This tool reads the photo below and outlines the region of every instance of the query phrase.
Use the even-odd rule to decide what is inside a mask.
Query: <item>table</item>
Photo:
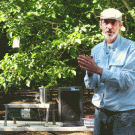
[[[8,108],[45,108],[46,110],[46,122],[45,126],[48,122],[48,118],[49,114],[50,104],[48,103],[43,103],[41,104],[5,104],[5,109],[6,109],[5,113],[5,117],[4,126],[7,126],[7,118]],[[16,120],[14,118],[13,120],[13,124],[16,124]]]

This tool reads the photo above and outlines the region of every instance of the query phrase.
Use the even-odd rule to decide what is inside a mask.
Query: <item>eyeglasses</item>
[[[113,19],[105,19],[104,18],[103,23],[105,23],[107,26],[110,22],[112,25],[116,25],[117,23],[115,22],[119,22],[117,20]]]

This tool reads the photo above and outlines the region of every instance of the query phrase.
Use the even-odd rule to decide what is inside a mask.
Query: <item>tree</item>
[[[14,38],[19,37],[21,38],[20,47],[18,53],[14,53],[13,55],[5,54],[4,59],[0,61],[0,69],[2,69],[2,73],[0,76],[0,86],[6,91],[13,86],[18,87],[25,87],[36,88],[42,85],[49,88],[55,87],[69,85],[67,86],[76,85],[83,85],[83,79],[85,72],[78,67],[77,58],[80,54],[89,55],[91,54],[91,48],[96,44],[104,40],[104,38],[98,24],[100,12],[108,6],[113,7],[120,8],[123,3],[118,0],[110,1],[106,6],[106,0],[95,0],[91,1],[87,0],[81,0],[77,1],[65,0],[67,1],[62,0],[58,1],[54,0],[28,0],[30,1],[22,0],[2,0],[0,3],[1,9],[0,16],[1,14],[0,20],[5,23],[3,29],[7,28],[7,36],[9,40],[9,45],[11,46]],[[129,16],[130,22],[134,19],[130,15],[125,6],[122,10],[125,16]],[[133,32],[128,35],[126,30],[126,36],[130,39],[134,39]],[[126,26],[129,25],[127,20],[125,19]],[[132,10],[134,6],[130,4]],[[134,27],[134,23],[132,23],[132,28]],[[124,35],[124,29],[123,32]]]

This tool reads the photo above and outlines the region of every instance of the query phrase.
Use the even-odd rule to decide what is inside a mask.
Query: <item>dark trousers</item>
[[[94,127],[94,131],[93,135],[135,135],[135,110],[126,111],[122,112],[113,112],[108,110],[102,109],[97,109],[96,107],[95,112]]]

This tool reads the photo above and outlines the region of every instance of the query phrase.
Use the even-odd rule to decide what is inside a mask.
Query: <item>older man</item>
[[[123,25],[122,18],[122,13],[116,9],[110,8],[111,9],[106,9],[101,13],[99,25],[102,30],[105,37],[105,41],[98,44],[93,48],[91,52],[91,56],[85,56],[87,57],[81,55],[77,58],[81,68],[86,70],[86,74],[84,78],[84,81],[87,89],[94,89],[94,94],[92,100],[93,105],[94,104],[95,108],[94,135],[135,135],[135,43],[130,40],[124,38],[119,35],[119,31]]]

